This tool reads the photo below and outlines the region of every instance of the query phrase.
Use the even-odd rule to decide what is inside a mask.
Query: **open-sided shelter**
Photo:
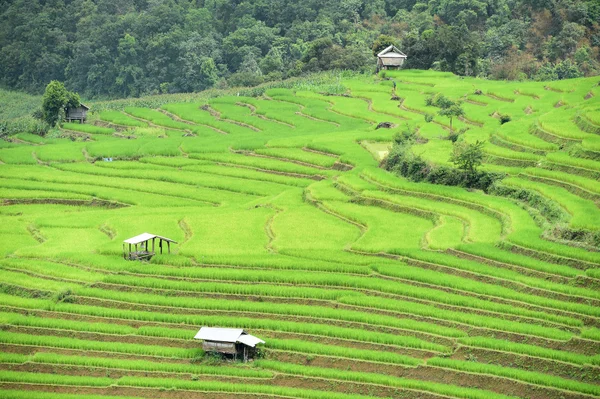
[[[166,244],[169,255],[170,253],[170,243],[178,244],[175,241],[169,238],[148,233],[144,233],[128,239],[123,242],[123,255],[125,259],[134,260],[149,260],[155,253],[155,246],[157,238],[158,240],[158,246],[161,255],[163,252],[164,242]]]
[[[245,362],[256,354],[256,345],[260,343],[266,342],[254,336],[249,334],[242,329],[228,328],[202,327],[193,339],[203,340],[203,350],[207,352],[214,352],[232,355],[236,359],[241,356]]]
[[[66,113],[65,118],[67,122],[78,121],[81,123],[85,122],[87,118],[87,111],[89,111],[89,107],[83,104],[81,104],[77,107],[69,108],[66,109]]]
[[[377,70],[397,69],[401,68],[407,56],[396,47],[392,45],[383,50],[377,54]]]

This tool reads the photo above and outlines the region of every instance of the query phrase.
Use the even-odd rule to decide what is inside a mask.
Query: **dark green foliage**
[[[412,144],[417,142],[419,135],[404,132],[394,137],[394,144],[389,154],[382,162],[382,166],[387,170],[396,173],[413,181],[452,186],[457,186],[483,190],[487,192],[496,182],[504,178],[504,174],[476,170],[477,158],[481,164],[480,151],[483,143],[479,142],[471,148],[467,144],[468,154],[463,155],[465,162],[460,164],[461,168],[454,168],[446,166],[434,166],[412,152]]]
[[[500,116],[500,123],[503,124],[511,121],[511,116],[507,114],[503,114],[501,115]]]
[[[64,115],[65,109],[71,107],[78,107],[80,104],[80,99],[78,94],[68,91],[62,82],[54,80],[47,85],[43,98],[42,109],[42,119],[51,126],[54,126]]]
[[[427,69],[432,68],[468,76],[481,75],[504,79],[541,78],[555,79],[594,74],[599,70],[600,29],[597,23],[600,9],[596,1],[582,0],[530,2],[523,0],[436,0],[418,3],[414,0],[332,1],[252,0],[243,2],[228,0],[206,2],[181,0],[155,1],[127,0],[121,2],[70,0],[60,2],[40,0],[6,2],[0,13],[0,86],[39,93],[50,80],[63,81],[68,89],[76,90],[86,97],[113,97],[193,91],[236,84],[278,80],[308,72],[337,69],[375,70],[375,53],[393,43],[409,56],[405,67]],[[248,72],[249,56],[260,71]]]
[[[531,190],[509,187],[502,184],[496,184],[491,188],[490,192],[495,195],[511,198],[525,203],[531,207],[537,209],[549,222],[554,223],[563,222],[569,218],[566,213],[554,202]]]
[[[469,144],[464,141],[455,142],[453,148],[451,160],[459,169],[464,170],[470,173],[475,173],[477,167],[481,165],[484,157],[483,148],[484,142],[478,140],[476,143]]]
[[[426,105],[442,108],[438,111],[438,115],[448,117],[450,122],[450,129],[452,129],[452,122],[454,117],[459,117],[464,115],[464,110],[462,107],[462,101],[454,101],[448,98],[439,92],[437,95],[431,96],[426,99]]]
[[[371,47],[373,55],[375,56],[380,52],[391,45],[398,45],[397,40],[397,39],[391,36],[387,35],[380,35],[375,41]]]

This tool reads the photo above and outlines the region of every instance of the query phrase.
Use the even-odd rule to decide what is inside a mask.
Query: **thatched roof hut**
[[[377,66],[378,70],[385,69],[397,69],[401,68],[407,56],[396,47],[392,45],[377,54]]]

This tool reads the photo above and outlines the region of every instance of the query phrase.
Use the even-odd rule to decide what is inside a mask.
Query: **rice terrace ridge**
[[[0,397],[8,399],[250,398],[363,399],[367,398],[568,399],[600,397],[600,77],[589,77],[552,81],[498,81],[423,70],[384,70],[377,74],[336,73],[329,83],[301,79],[242,90],[214,90],[209,94],[176,94],[115,101],[87,101],[86,123],[65,123],[46,136],[22,132],[0,141],[0,308]]]

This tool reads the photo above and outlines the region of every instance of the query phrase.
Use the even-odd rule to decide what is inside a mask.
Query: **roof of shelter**
[[[407,56],[396,47],[394,45],[390,45],[385,49],[378,53],[377,57],[382,58],[407,58]]]
[[[77,107],[67,107],[70,109],[76,109],[81,107],[87,109],[85,110],[89,110],[90,108],[84,104],[83,103],[79,103],[81,104]]]
[[[153,234],[147,233],[143,233],[141,234],[136,236],[123,241],[125,242],[123,243],[132,244],[138,244],[143,242],[154,238],[158,238],[166,241],[176,243],[174,240],[161,236],[160,236]]]
[[[259,343],[264,343],[266,342],[252,335],[246,333],[243,329],[229,328],[202,327],[195,336],[194,339],[232,343],[242,343],[249,346],[254,347]]]

